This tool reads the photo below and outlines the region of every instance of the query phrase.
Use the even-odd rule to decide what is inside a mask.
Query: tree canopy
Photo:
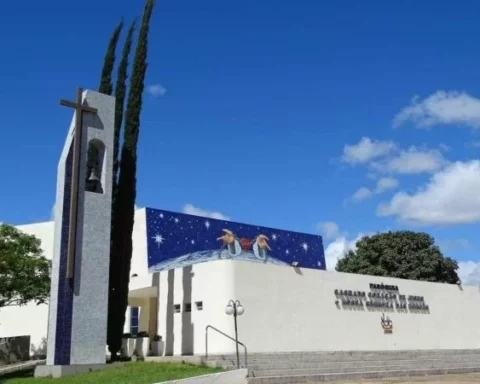
[[[34,236],[26,234],[14,227],[6,224],[0,224],[0,307],[24,305],[32,301],[38,304],[47,303],[50,293],[50,272],[51,266],[50,261],[43,256],[40,240]]]
[[[352,273],[417,280],[449,283],[454,284],[458,282],[459,278],[457,273],[458,265],[456,261],[443,255],[439,247],[435,245],[434,238],[427,233],[408,231],[391,231],[361,238],[356,244],[356,250],[351,250],[337,263],[336,270],[340,272]]]

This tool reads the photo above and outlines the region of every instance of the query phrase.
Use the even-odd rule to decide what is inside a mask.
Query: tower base
[[[117,364],[78,364],[76,365],[40,365],[35,368],[34,377],[51,377],[56,378],[84,373],[119,367]]]

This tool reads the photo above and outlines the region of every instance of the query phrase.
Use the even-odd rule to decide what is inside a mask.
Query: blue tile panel
[[[72,141],[65,164],[65,178],[63,204],[61,239],[60,259],[57,308],[55,350],[54,365],[66,365],[70,364],[73,302],[73,279],[66,279],[68,243],[69,222],[72,175],[73,151],[73,143]]]

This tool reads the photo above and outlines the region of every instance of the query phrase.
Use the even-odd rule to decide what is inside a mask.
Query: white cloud
[[[399,184],[398,180],[394,178],[390,177],[383,177],[378,180],[375,192],[378,194],[378,193],[382,193],[388,190],[397,188]]]
[[[418,127],[431,127],[435,125],[456,124],[476,128],[480,127],[480,100],[464,92],[452,91],[438,91],[421,101],[418,97],[414,97],[410,105],[402,109],[394,118],[393,123],[395,128],[410,121]]]
[[[190,204],[186,204],[183,208],[183,212],[187,214],[198,216],[213,218],[214,219],[225,220],[229,221],[230,219],[229,217],[219,212],[216,212],[203,209],[194,206],[194,205]]]
[[[340,236],[339,228],[336,222],[321,222],[316,225],[318,226],[317,227],[318,231],[322,234],[324,238],[328,240],[336,238]]]
[[[372,160],[387,155],[393,151],[395,147],[394,143],[390,141],[380,141],[372,140],[364,136],[357,144],[351,145],[345,145],[343,151],[342,160],[347,163],[354,164],[358,164],[367,163]]]
[[[373,195],[373,192],[369,189],[366,187],[361,187],[353,194],[352,199],[357,202],[365,200],[369,198]]]
[[[448,162],[444,157],[442,151],[446,151],[445,145],[440,145],[440,149],[434,149],[420,148],[413,146],[405,150],[400,150],[397,144],[392,141],[381,141],[363,137],[357,144],[349,145],[345,145],[342,156],[342,161],[352,164],[365,164],[369,166],[371,171],[386,173],[412,174],[436,171],[445,166]],[[366,176],[370,178],[374,178],[374,174],[370,173]]]
[[[357,241],[364,236],[359,234],[355,239],[351,240],[347,239],[344,235],[337,238],[326,247],[325,252],[326,267],[328,271],[335,271],[335,267],[338,261],[339,260],[344,257],[346,253],[350,250],[355,250]]]
[[[147,87],[146,89],[149,94],[155,97],[160,97],[165,95],[167,91],[168,90],[161,85],[159,84],[153,84],[148,86]]]
[[[465,262],[458,262],[459,268],[457,272],[462,284],[467,285],[480,285],[480,263],[472,261],[467,261]]]
[[[446,225],[463,224],[470,224],[480,221],[480,178],[480,160],[473,160],[466,162],[457,162],[434,174],[426,185],[420,188],[413,195],[402,191],[396,194],[388,204],[380,204],[377,210],[377,216],[396,216],[405,221],[420,224]]]
[[[326,269],[329,271],[335,271],[336,263],[350,250],[355,250],[357,241],[361,239],[364,235],[359,233],[354,239],[348,239],[348,234],[340,232],[338,225],[334,222],[320,222],[317,226],[318,230],[322,233],[325,239],[334,239],[325,247],[325,253]]]
[[[380,194],[387,191],[387,190],[394,189],[400,184],[397,179],[390,177],[384,177],[377,180],[376,189],[372,190],[366,187],[362,187],[357,190],[352,196],[352,200],[357,202],[365,200],[371,197],[376,194]]]
[[[412,174],[437,171],[448,163],[439,150],[433,150],[419,149],[412,145],[408,150],[402,150],[399,154],[392,158],[387,160],[385,164],[376,164],[376,167],[390,172],[404,174]]]
[[[447,152],[451,150],[451,147],[443,143],[439,144],[439,147],[442,151]]]

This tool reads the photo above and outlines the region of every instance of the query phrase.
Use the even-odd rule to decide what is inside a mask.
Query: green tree
[[[43,256],[40,240],[34,236],[26,234],[14,227],[6,224],[0,224],[0,307],[15,306],[19,306],[24,305],[30,302],[34,302],[38,305],[48,302],[50,292],[50,274],[51,266],[50,261]]]
[[[115,357],[121,343],[118,339],[118,324],[121,320],[118,315],[119,308],[117,294],[119,291],[119,274],[121,269],[122,255],[115,252],[114,241],[115,232],[113,228],[115,221],[117,205],[116,203],[118,184],[117,184],[119,165],[118,155],[120,143],[120,137],[123,120],[124,108],[126,93],[126,83],[128,75],[128,62],[132,45],[136,22],[134,21],[129,28],[122,52],[122,57],[118,69],[115,92],[116,102],[115,106],[114,147],[113,159],[114,163],[113,172],[112,195],[112,214],[111,218],[112,222],[110,259],[109,280],[108,324],[107,331],[107,343],[112,356]]]
[[[136,21],[133,21],[129,29],[126,40],[123,48],[121,60],[118,69],[115,91],[115,96],[116,100],[115,109],[114,136],[114,149],[113,156],[114,160],[113,177],[113,198],[115,198],[119,165],[118,155],[120,143],[120,137],[123,118],[126,90],[126,81],[128,77],[128,62],[131,50]]]
[[[99,92],[104,94],[111,95],[113,91],[112,78],[112,74],[114,66],[115,60],[115,53],[121,31],[123,27],[123,21],[122,19],[115,29],[112,35],[108,45],[106,55],[105,53],[104,63],[101,75],[101,79],[99,88]]]
[[[352,273],[436,282],[441,282],[455,284],[460,280],[457,274],[458,265],[456,261],[443,255],[439,247],[435,245],[434,238],[426,233],[409,231],[384,232],[371,236],[365,236],[356,243],[356,251],[351,250],[337,263],[336,270],[340,272]]]
[[[145,77],[147,68],[148,36],[150,21],[154,6],[155,0],[147,0],[145,6],[135,54],[125,116],[124,137],[120,161],[120,171],[117,190],[115,198],[114,209],[115,215],[112,230],[111,262],[115,263],[118,270],[111,287],[109,300],[113,301],[110,308],[107,341],[112,358],[115,359],[121,347],[121,340],[125,318],[125,314],[128,303],[128,291],[132,249],[132,236],[134,220],[134,211],[136,196],[137,147],[140,128],[140,118]]]

